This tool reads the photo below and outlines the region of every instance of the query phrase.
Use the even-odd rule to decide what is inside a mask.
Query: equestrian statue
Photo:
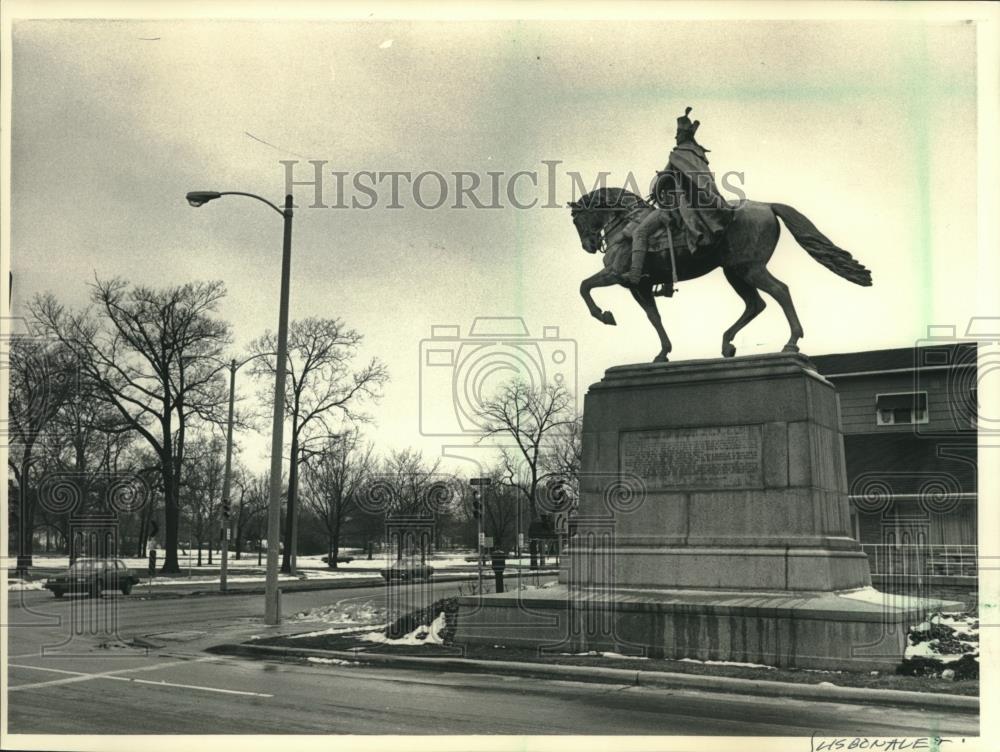
[[[765,292],[780,304],[792,332],[782,351],[798,352],[797,341],[804,335],[787,287],[765,268],[775,249],[780,234],[779,217],[798,243],[818,262],[841,277],[861,286],[871,286],[871,272],[820,232],[804,215],[788,205],[744,200],[737,203],[727,202],[720,193],[708,165],[707,150],[695,140],[699,122],[689,120],[690,106],[677,121],[676,142],[664,170],[659,172],[648,200],[622,188],[599,188],[568,204],[584,250],[589,253],[604,252],[604,269],[581,282],[580,291],[592,316],[608,326],[617,324],[611,312],[599,309],[591,296],[592,289],[623,284],[643,309],[660,338],[661,349],[653,362],[666,362],[672,346],[661,322],[655,299],[656,295],[673,296],[677,282],[697,278],[719,267],[745,304],[745,311],[723,335],[722,356],[735,356],[734,336],[766,307],[760,291]]]

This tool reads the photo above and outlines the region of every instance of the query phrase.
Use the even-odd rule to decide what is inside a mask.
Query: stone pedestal
[[[928,609],[961,607],[873,591],[867,558],[851,535],[843,444],[835,389],[799,354],[772,355],[615,367],[586,394],[579,513],[557,588],[462,599],[457,641],[638,652],[658,656],[740,661],[819,668],[895,666],[901,658],[906,632]]]

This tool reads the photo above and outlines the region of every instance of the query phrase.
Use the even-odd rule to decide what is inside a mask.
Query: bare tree
[[[494,547],[504,551],[509,551],[515,547],[525,501],[524,494],[517,488],[503,481],[509,472],[507,466],[501,465],[489,473],[493,481],[490,485],[482,488],[481,497],[484,534],[492,538]]]
[[[574,397],[558,383],[536,388],[519,378],[502,385],[494,397],[483,402],[478,412],[479,419],[484,428],[483,439],[491,438],[498,440],[505,483],[519,490],[524,495],[533,524],[542,522],[548,517],[538,506],[540,490],[553,474],[543,464],[550,445],[560,433],[571,429],[575,419],[572,409]],[[532,537],[530,542],[531,566],[538,567],[537,541]]]
[[[416,519],[423,518],[436,522],[436,514],[444,499],[440,492],[444,491],[445,498],[457,495],[457,489],[439,472],[440,458],[428,463],[421,453],[411,448],[391,452],[379,465],[373,481],[377,489],[377,494],[382,503],[383,520],[406,518]],[[404,541],[402,535],[397,539],[394,554],[397,561],[414,552],[406,550]],[[422,562],[428,553],[425,543],[421,540],[419,553]]]
[[[222,527],[212,524],[220,518],[221,498],[224,470],[224,445],[217,436],[208,438],[199,437],[193,441],[189,439],[186,454],[186,472],[182,482],[182,496],[185,500],[198,553],[197,565],[201,567],[204,544],[208,543],[208,565],[213,564],[213,549],[216,544],[215,531]]]
[[[228,323],[216,318],[217,306],[226,293],[222,282],[195,282],[163,289],[135,286],[117,278],[106,281],[97,279],[92,286],[91,308],[77,312],[68,310],[50,295],[36,297],[29,308],[45,329],[72,351],[84,377],[95,383],[102,398],[117,410],[123,421],[147,441],[158,457],[164,496],[165,520],[165,554],[162,570],[165,574],[179,573],[178,536],[180,514],[179,495],[183,469],[185,439],[188,426],[194,419],[218,419],[217,411],[226,403],[225,382],[219,371],[220,356],[230,339]]]
[[[36,447],[53,424],[63,405],[73,397],[76,390],[78,374],[71,351],[53,341],[27,336],[12,336],[9,341],[9,401],[8,405],[9,445],[8,461],[17,489],[18,504],[16,510],[18,537],[17,570],[23,571],[32,566],[33,542],[37,494],[32,485],[32,475]]]
[[[269,501],[269,474],[265,472],[257,475],[243,474],[233,477],[240,490],[240,499],[238,515],[238,523],[236,535],[242,537],[256,541],[258,567],[262,562],[262,547],[267,525],[267,513]]]
[[[382,362],[375,357],[359,367],[353,365],[363,338],[361,334],[349,328],[339,319],[309,318],[291,323],[288,334],[286,413],[292,423],[287,504],[285,523],[282,572],[294,572],[297,540],[297,497],[299,468],[302,447],[309,439],[324,441],[338,432],[335,421],[364,422],[368,417],[358,410],[364,403],[378,400],[388,379],[387,370]],[[275,336],[269,331],[251,345],[253,352],[261,354],[253,367],[256,375],[271,375],[275,373],[275,357],[269,354],[277,350]]]
[[[248,470],[235,457],[232,472],[232,507],[230,516],[233,526],[233,541],[234,557],[237,561],[242,558],[247,531],[251,529],[255,510],[251,502],[250,493],[253,477]]]
[[[78,382],[74,397],[63,404],[51,423],[52,428],[42,445],[45,467],[55,472],[65,473],[75,487],[79,500],[84,501],[97,496],[107,501],[109,492],[125,476],[136,476],[138,483],[132,486],[138,494],[137,499],[147,503],[133,510],[122,507],[115,509],[118,529],[117,542],[119,554],[129,547],[129,534],[134,532],[136,547],[141,537],[141,517],[146,513],[144,507],[153,501],[142,473],[141,459],[133,446],[135,433],[107,403],[101,399],[97,387],[86,379],[77,377]],[[43,506],[41,512],[51,528],[62,529],[68,542],[70,515],[85,513],[83,507],[48,513]]]
[[[336,569],[342,531],[356,508],[357,497],[370,475],[374,462],[372,444],[363,444],[359,431],[355,429],[336,439],[329,440],[323,450],[304,470],[305,492],[302,497],[304,503],[322,523],[327,533],[328,541],[328,567]]]

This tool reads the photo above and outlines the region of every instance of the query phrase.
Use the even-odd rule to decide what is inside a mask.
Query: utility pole
[[[223,532],[220,544],[221,549],[220,582],[220,592],[226,593],[227,589],[228,555],[229,543],[229,526],[231,503],[231,484],[234,418],[235,386],[236,371],[238,367],[236,360],[232,359],[229,365],[230,373],[227,436],[225,468],[222,497],[222,524]]]

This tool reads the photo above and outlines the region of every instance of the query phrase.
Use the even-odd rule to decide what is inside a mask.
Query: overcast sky
[[[791,204],[873,270],[874,287],[858,288],[814,263],[785,231],[770,269],[789,285],[805,329],[802,352],[817,354],[910,345],[932,324],[964,324],[976,311],[976,36],[973,24],[909,22],[455,22],[19,21],[13,36],[12,259],[15,313],[30,296],[49,289],[70,304],[84,304],[94,274],[165,286],[195,279],[224,279],[229,292],[220,314],[233,323],[237,350],[277,322],[280,217],[250,200],[229,198],[192,210],[183,197],[191,189],[241,190],[281,200],[286,172],[279,160],[326,160],[326,204],[337,202],[331,170],[357,171],[472,171],[539,171],[539,190],[521,181],[518,200],[540,199],[534,209],[494,209],[453,209],[454,180],[444,208],[421,209],[403,183],[400,209],[388,209],[389,188],[379,185],[380,206],[370,209],[310,208],[312,189],[297,187],[290,316],[340,317],[366,335],[365,352],[386,360],[392,379],[369,434],[385,449],[414,445],[434,456],[446,440],[420,436],[421,343],[437,324],[459,326],[464,337],[476,316],[523,317],[532,337],[551,327],[576,346],[580,394],[612,365],[650,360],[660,348],[645,316],[622,287],[595,292],[600,306],[612,309],[620,325],[606,328],[589,317],[578,293],[579,281],[599,269],[600,259],[582,252],[566,208],[541,208],[553,189],[561,206],[572,197],[568,169],[592,179],[602,169],[619,185],[630,170],[645,180],[667,160],[678,115],[690,105],[716,172],[741,171],[749,198]],[[659,303],[677,359],[718,356],[722,332],[739,316],[742,304],[718,270]],[[739,354],[778,350],[787,338],[787,325],[776,303],[736,339]],[[425,408],[450,410],[449,380],[425,368]],[[248,465],[266,468],[267,441],[244,435]],[[560,160],[552,187],[542,160]],[[294,175],[307,180],[313,168],[303,161]],[[435,199],[436,183],[428,182],[422,195]],[[539,357],[550,360],[554,345],[543,345]]]

